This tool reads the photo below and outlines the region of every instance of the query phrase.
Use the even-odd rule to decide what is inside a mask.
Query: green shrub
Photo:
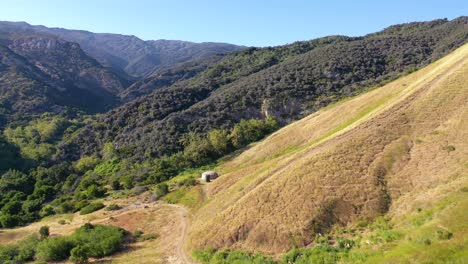
[[[164,196],[169,193],[169,188],[167,184],[166,183],[162,183],[157,185],[156,186],[154,194],[158,199]]]
[[[78,245],[71,250],[70,255],[70,260],[74,262],[75,263],[81,264],[84,263],[88,263],[88,259],[90,254],[90,251],[89,246],[85,245]]]
[[[64,260],[68,258],[70,254],[70,250],[74,247],[74,243],[67,237],[59,237],[55,238],[49,238],[42,241],[38,244],[36,251],[36,259],[49,262],[52,261],[60,261]]]
[[[37,245],[40,242],[36,235],[31,235],[17,243],[18,250],[18,254],[15,259],[16,260],[20,262],[24,262],[32,260],[35,254]]]
[[[452,238],[453,237],[453,233],[446,230],[439,229],[438,231],[437,229],[437,238],[440,240],[448,240]]]
[[[36,247],[39,242],[38,237],[31,235],[20,241],[16,245],[12,245],[0,246],[0,263],[21,263],[29,261],[33,259],[35,252]]]
[[[79,159],[75,165],[75,169],[79,172],[83,173],[94,168],[99,162],[99,159],[95,157],[85,156],[84,158],[83,156],[80,160]]]
[[[101,209],[105,207],[105,205],[101,202],[94,202],[96,203],[92,203],[84,207],[80,210],[80,214],[83,215],[91,213]]]
[[[182,182],[182,185],[187,187],[191,186],[195,186],[197,183],[197,182],[195,178],[186,178],[188,179],[184,179]]]
[[[48,237],[49,237],[49,227],[47,226],[41,226],[41,228],[39,230],[40,239],[42,240]]]
[[[107,206],[106,209],[106,210],[111,211],[121,210],[120,209],[122,208],[118,205],[116,204],[111,204]]]

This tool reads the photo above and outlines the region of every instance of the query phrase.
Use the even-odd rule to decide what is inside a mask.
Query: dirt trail
[[[181,233],[178,239],[177,245],[175,253],[176,255],[169,258],[169,263],[176,264],[198,264],[198,262],[194,261],[189,254],[188,255],[185,249],[185,245],[187,244],[188,234],[188,230],[190,225],[190,221],[188,215],[188,210],[184,207],[179,205],[171,204],[166,205],[177,209],[177,213],[180,218],[181,228]]]

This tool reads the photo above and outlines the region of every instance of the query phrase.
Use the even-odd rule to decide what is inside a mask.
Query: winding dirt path
[[[181,233],[178,240],[176,249],[175,253],[176,255],[170,258],[168,262],[175,264],[198,264],[198,262],[194,261],[190,255],[186,253],[185,246],[187,244],[189,225],[190,227],[190,221],[188,215],[188,210],[184,207],[179,205],[173,204],[168,204],[168,206],[175,208],[180,219],[181,227]]]

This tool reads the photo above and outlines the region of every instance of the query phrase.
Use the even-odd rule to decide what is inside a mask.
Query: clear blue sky
[[[468,15],[468,0],[462,0],[340,0],[322,1],[314,0],[174,0],[0,0],[0,20],[15,21],[25,21],[32,24],[39,24],[47,26],[89,30],[95,32],[105,32],[135,35],[143,39],[174,39],[200,42],[207,41],[226,42],[251,46],[265,46],[282,44],[336,34],[355,36],[374,32],[396,23],[444,18],[452,19],[462,15]]]

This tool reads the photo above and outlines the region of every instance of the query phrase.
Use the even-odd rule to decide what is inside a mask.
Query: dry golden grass
[[[359,218],[371,218],[389,211],[393,216],[404,212],[406,207],[411,205],[411,199],[427,193],[432,189],[467,176],[468,100],[468,45],[465,45],[446,57],[421,70],[372,91],[328,107],[282,129],[218,168],[222,176],[207,187],[210,198],[194,217],[190,240],[192,248],[227,247],[261,251],[273,254],[282,252],[295,246],[307,246],[316,232],[324,232],[333,224],[345,225]]]

